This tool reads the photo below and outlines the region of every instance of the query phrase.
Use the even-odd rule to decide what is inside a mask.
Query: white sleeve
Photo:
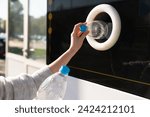
[[[5,99],[9,100],[13,100],[14,98],[14,92],[12,84],[8,79],[1,76],[0,77],[0,99],[3,100],[7,100]]]
[[[51,74],[50,70],[48,66],[45,67],[39,70],[31,75],[25,74],[21,74],[18,76],[13,78],[11,77],[0,79],[0,99],[6,99],[23,100],[30,100],[34,98],[35,98],[36,94],[37,91],[41,83]]]
[[[5,93],[4,84],[4,77],[0,77],[0,98],[1,100],[4,99],[4,94],[5,96],[4,91]]]
[[[32,74],[32,77],[35,82],[37,89],[38,89],[42,82],[53,73],[51,72],[49,67],[47,66],[46,66],[42,68],[36,72]]]

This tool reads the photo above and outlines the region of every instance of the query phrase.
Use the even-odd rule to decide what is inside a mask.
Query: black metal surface
[[[122,26],[121,34],[118,41],[114,47],[109,50],[105,51],[99,51],[95,50],[85,41],[83,46],[77,54],[71,61],[69,65],[71,68],[71,75],[73,76],[99,84],[118,89],[127,92],[144,97],[150,99],[150,1],[148,0],[105,0],[105,2],[99,2],[99,0],[94,0],[92,5],[81,5],[79,0],[71,0],[74,1],[78,1],[80,7],[73,7],[73,1],[71,6],[66,8],[62,6],[57,10],[53,7],[56,6],[57,2],[54,2],[50,7],[48,4],[48,13],[50,12],[54,15],[51,22],[48,21],[48,27],[52,26],[52,34],[48,35],[47,54],[47,64],[53,61],[65,51],[66,51],[69,46],[70,40],[70,35],[72,31],[74,24],[84,21],[92,8],[99,4],[106,3],[110,4],[110,5],[114,6],[119,13],[121,18]],[[81,1],[82,1],[86,2],[86,0]]]

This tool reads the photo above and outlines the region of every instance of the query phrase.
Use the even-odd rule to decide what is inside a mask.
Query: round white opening
[[[98,43],[97,38],[92,37],[88,35],[87,38],[86,36],[88,42],[93,48],[97,50],[104,51],[109,49],[113,46],[114,46],[118,39],[121,31],[121,22],[120,17],[118,13],[115,8],[110,5],[106,4],[103,4],[99,5],[93,8],[89,14],[86,20],[87,23],[90,22],[97,20],[100,20],[101,22],[105,22],[109,31],[107,32],[109,32],[106,36],[107,40],[106,38],[105,41],[99,42]],[[109,15],[109,20],[111,20],[111,24],[110,24],[106,21],[105,21],[103,17],[108,17]],[[108,28],[108,27],[112,27],[110,28]]]

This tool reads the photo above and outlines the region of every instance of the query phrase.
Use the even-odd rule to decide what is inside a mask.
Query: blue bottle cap
[[[83,25],[80,25],[80,31],[82,32],[86,32],[87,30],[87,26],[85,24],[81,24]]]
[[[59,70],[60,73],[64,75],[68,75],[70,71],[70,68],[66,66],[61,66],[61,68]]]

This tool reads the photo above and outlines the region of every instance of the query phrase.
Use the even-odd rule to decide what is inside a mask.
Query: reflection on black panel
[[[150,99],[150,38],[150,0],[104,0],[106,1],[100,0],[89,0],[89,2],[86,0],[65,0],[61,3],[58,3],[57,0],[50,5],[48,5],[48,13],[51,12],[53,17],[51,21],[48,21],[48,27],[52,27],[52,33],[48,35],[48,40],[47,63],[52,62],[64,52],[66,51],[69,46],[70,40],[70,35],[72,31],[74,24],[85,21],[88,14],[96,5],[106,3],[114,6],[119,13],[121,18],[122,27],[120,36],[116,45],[109,50],[105,51],[98,51],[94,49],[90,46],[86,40],[85,41],[83,46],[73,59],[70,61],[69,65],[71,68],[71,75],[81,79],[87,80],[96,83],[124,91],[144,97]]]

